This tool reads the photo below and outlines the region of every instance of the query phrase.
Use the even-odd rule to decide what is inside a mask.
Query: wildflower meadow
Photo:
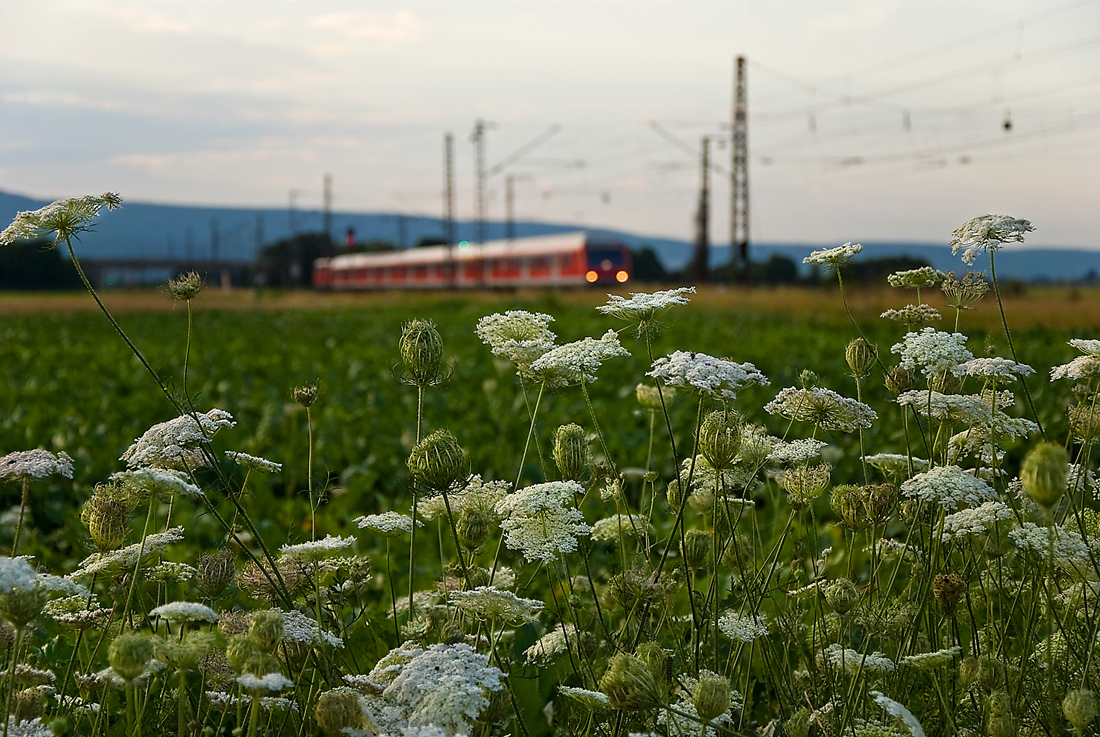
[[[594,310],[550,296],[494,309],[460,298],[355,311],[210,313],[193,309],[205,286],[193,273],[165,285],[172,312],[114,315],[86,280],[97,314],[14,316],[0,327],[0,486],[15,504],[0,517],[0,689],[4,735],[372,735],[402,737],[581,735],[585,737],[1093,735],[1100,675],[1100,510],[1091,448],[1100,440],[1100,339],[1051,329],[1012,331],[996,276],[996,250],[1033,230],[1028,221],[986,214],[954,232],[959,274],[919,268],[888,277],[897,303],[872,322],[850,311],[844,264],[861,250],[853,243],[808,254],[805,261],[835,274],[840,319],[737,316],[701,308],[694,287],[610,296]],[[80,238],[122,200],[106,195],[68,199],[16,217],[0,241],[48,237],[79,266]],[[996,315],[996,330],[970,327],[978,311]]]

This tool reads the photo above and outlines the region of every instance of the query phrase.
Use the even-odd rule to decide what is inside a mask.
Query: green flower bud
[[[99,551],[104,552],[114,550],[120,547],[129,530],[129,509],[124,502],[103,494],[94,494],[85,504],[82,514],[82,519],[85,523],[94,543]]]
[[[783,725],[785,734],[789,737],[806,737],[809,732],[811,724],[810,717],[810,712],[807,708],[803,707],[793,714]]]
[[[831,466],[827,462],[816,465],[802,465],[787,469],[781,477],[781,484],[787,493],[788,503],[796,510],[804,509],[828,489],[831,479]]]
[[[854,377],[858,379],[864,378],[870,374],[874,367],[878,356],[877,347],[861,337],[857,337],[848,344],[845,354],[846,361]]]
[[[1049,442],[1043,442],[1034,447],[1026,457],[1020,472],[1020,478],[1026,493],[1039,504],[1047,509],[1052,508],[1065,492],[1069,465],[1069,455],[1063,446]]]
[[[415,479],[429,489],[439,491],[449,488],[461,471],[467,455],[454,436],[447,429],[439,429],[430,434],[414,447],[407,461],[408,468]]]
[[[313,384],[307,384],[302,386],[296,387],[292,390],[292,396],[296,403],[303,407],[308,408],[315,402],[319,394],[319,389],[317,385]]]
[[[443,345],[442,338],[432,322],[426,320],[414,319],[403,327],[399,345],[400,356],[414,384],[426,386],[438,383],[440,376],[440,369],[443,353]]]
[[[638,402],[643,408],[655,411],[662,410],[661,397],[663,393],[666,404],[670,402],[675,395],[675,387],[663,386],[659,392],[656,386],[652,386],[644,383],[639,383],[636,388],[636,397]]]
[[[864,504],[866,515],[872,525],[883,525],[890,519],[900,500],[899,490],[892,484],[876,484],[863,487],[864,497]]]
[[[973,656],[967,656],[960,662],[959,669],[959,677],[963,686],[966,687],[977,681],[980,666],[978,659]]]
[[[957,604],[968,588],[968,583],[959,575],[953,572],[946,574],[938,574],[933,578],[932,587],[935,599],[942,607],[945,616],[953,618]]]
[[[117,675],[126,681],[133,681],[144,673],[150,660],[154,657],[155,651],[153,643],[148,637],[135,632],[127,632],[119,635],[111,643],[108,650],[108,662]]]
[[[580,426],[572,423],[558,427],[556,432],[552,455],[556,465],[564,480],[580,481],[588,468],[590,460],[590,452],[588,443],[583,430]]]
[[[233,635],[228,638],[226,650],[226,657],[232,669],[239,674],[247,672],[248,663],[259,654],[248,635]]]
[[[31,589],[13,588],[8,592],[0,595],[0,616],[18,630],[24,627],[38,617],[46,603],[46,594],[39,586],[35,585]]]
[[[834,512],[840,519],[844,526],[854,531],[860,531],[869,526],[870,522],[866,514],[865,493],[861,487],[849,484],[834,486],[831,495],[831,505]]]
[[[669,505],[672,510],[678,510],[684,501],[684,496],[680,490],[686,489],[686,483],[677,478],[668,483],[666,489],[666,495]]]
[[[727,468],[736,456],[741,446],[741,420],[737,412],[730,410],[717,410],[707,414],[701,425],[698,438],[700,451],[706,460],[718,471]]]
[[[848,612],[858,603],[859,597],[858,589],[852,581],[846,578],[840,578],[825,585],[823,592],[827,603],[839,614],[844,614]]]
[[[1016,737],[1017,733],[1016,723],[1011,715],[1004,715],[998,714],[990,716],[987,725],[987,733],[988,737]]]
[[[672,667],[673,659],[672,654],[657,643],[652,641],[647,641],[640,644],[635,651],[635,656],[645,664],[661,690],[663,700],[667,696],[667,690],[672,681]]]
[[[988,703],[989,711],[991,716],[1011,716],[1012,712],[1011,707],[1011,700],[1008,693],[1004,691],[992,691],[988,697]]]
[[[272,610],[258,612],[252,616],[249,634],[249,639],[258,652],[265,653],[271,653],[284,637],[285,619],[283,612]]]
[[[709,671],[704,670],[699,673],[699,679],[692,694],[693,703],[700,718],[709,721],[727,712],[730,706],[730,683],[728,678]]]
[[[1090,689],[1077,689],[1067,693],[1062,703],[1062,708],[1064,716],[1079,733],[1096,717],[1098,708],[1096,694]]]
[[[662,690],[645,663],[636,657],[620,653],[611,657],[608,669],[599,682],[600,689],[607,697],[612,708],[635,711],[655,709],[663,706]]]
[[[691,529],[685,532],[681,550],[685,563],[689,568],[696,569],[706,568],[711,558],[710,554],[712,537],[710,533],[700,530]]]
[[[16,692],[13,706],[14,718],[17,723],[37,718],[43,715],[45,711],[44,697],[45,693],[41,687],[32,687]]]
[[[314,712],[315,719],[322,730],[328,737],[342,737],[344,730],[363,728],[364,714],[361,704],[361,698],[353,689],[346,687],[338,687],[323,693],[318,699]]]
[[[182,301],[188,301],[194,298],[200,292],[204,285],[204,280],[198,273],[191,271],[168,281],[167,285],[167,289],[170,295],[175,299]]]
[[[468,550],[476,552],[486,540],[493,526],[494,518],[482,510],[478,510],[472,505],[463,508],[456,522],[456,531],[460,542]]]
[[[979,684],[987,691],[993,691],[1003,685],[1005,680],[1005,669],[1001,662],[992,656],[984,655],[978,659],[978,667],[976,677]]]
[[[206,554],[200,557],[197,569],[196,580],[198,587],[204,594],[212,599],[217,598],[236,577],[233,552],[226,548],[222,548],[212,554]]]
[[[884,385],[893,395],[897,396],[912,389],[916,382],[916,376],[914,372],[905,368],[900,365],[897,365],[887,371],[884,377]]]

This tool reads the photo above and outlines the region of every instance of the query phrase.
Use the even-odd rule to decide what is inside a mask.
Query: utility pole
[[[288,222],[290,237],[292,238],[297,234],[296,211],[296,199],[299,191],[295,189],[290,189],[288,193]]]
[[[731,258],[738,258],[745,282],[750,281],[749,240],[749,194],[748,173],[747,128],[746,62],[744,55],[736,58],[735,75],[732,139],[731,204]]]
[[[445,164],[444,169],[445,173],[444,188],[444,233],[448,246],[455,244],[454,195],[453,168],[453,136],[450,132],[445,137]]]
[[[332,202],[332,178],[331,174],[325,174],[323,178],[323,231],[327,238],[331,240]]]
[[[220,243],[218,221],[215,217],[210,220],[211,235],[210,248],[210,253],[211,261],[214,262],[218,261],[219,257],[219,249]]]
[[[709,137],[703,137],[701,143],[701,183],[696,226],[696,236],[692,266],[693,276],[697,282],[704,283],[708,280],[709,232]]]
[[[514,187],[515,177],[510,174],[506,176],[506,239],[511,240],[515,238],[514,207]]]
[[[254,234],[255,246],[255,253],[258,255],[263,246],[264,234],[264,230],[263,217],[262,213],[257,213],[256,217]]]
[[[476,159],[476,195],[477,217],[477,238],[479,243],[485,243],[486,212],[485,207],[485,194],[484,189],[486,180],[484,157],[484,136],[487,125],[482,119],[476,119],[474,131],[471,136],[471,142],[475,143]]]

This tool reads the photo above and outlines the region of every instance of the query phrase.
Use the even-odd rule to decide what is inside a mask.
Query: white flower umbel
[[[813,251],[810,256],[803,258],[803,263],[822,265],[828,270],[834,270],[862,251],[862,245],[849,242],[837,247]]]
[[[960,540],[968,536],[984,533],[998,521],[1012,519],[1014,515],[1012,509],[1002,502],[998,501],[987,501],[979,506],[962,510],[949,514],[944,518],[942,526],[942,541]]]
[[[877,691],[870,691],[869,694],[880,707],[890,716],[901,721],[909,732],[912,737],[925,737],[925,732],[917,719],[905,706]]]
[[[606,695],[598,691],[591,691],[586,689],[566,686],[558,686],[558,693],[568,698],[576,701],[582,706],[588,709],[611,709],[610,704]]]
[[[282,464],[243,452],[226,450],[225,454],[228,458],[249,471],[253,471],[265,473],[279,473],[282,469]]]
[[[967,337],[960,333],[949,333],[938,331],[929,326],[920,331],[907,333],[902,342],[891,346],[891,352],[900,355],[900,365],[907,370],[914,371],[918,369],[926,376],[932,376],[943,370],[950,369],[974,358],[973,354],[965,347]]]
[[[506,497],[495,506],[496,511],[503,519],[501,526],[505,534],[504,542],[509,549],[519,550],[528,561],[553,562],[559,554],[574,552],[577,548],[576,536],[590,533],[590,529],[579,510],[564,505],[575,496],[583,496],[584,490],[581,485],[573,481],[539,483],[525,488]]]
[[[769,413],[779,415],[788,419],[810,422],[826,430],[835,430],[852,433],[860,428],[870,428],[878,416],[872,408],[857,400],[844,397],[833,391],[820,386],[814,386],[809,388],[789,387],[782,389],[778,395],[763,408]]]
[[[0,559],[0,593],[6,594],[16,589],[30,591],[34,589],[37,575],[33,567],[25,560],[21,558],[11,558],[3,555]]]
[[[883,653],[875,652],[868,654],[862,654],[855,650],[846,648],[836,642],[824,649],[822,654],[826,662],[835,669],[855,673],[861,669],[865,672],[872,673],[883,673],[894,672],[896,668],[895,663]]]
[[[242,686],[245,690],[256,692],[268,691],[277,692],[287,688],[293,687],[293,682],[281,673],[273,672],[260,677],[250,674],[245,674],[237,678],[237,683]]]
[[[143,546],[140,542],[114,551],[94,554],[85,559],[77,570],[70,574],[68,578],[76,578],[104,571],[114,571],[123,568],[133,569],[140,553],[144,560],[161,552],[170,544],[184,539],[182,525],[160,533],[155,533],[146,537]]]
[[[576,651],[578,634],[575,625],[559,623],[524,652],[525,662],[530,665],[549,666],[553,664],[555,660],[569,651],[570,646]]]
[[[920,390],[910,390],[899,395],[896,400],[899,405],[911,407],[921,416],[932,419],[970,426],[989,425],[993,418],[992,407],[979,395],[945,394],[936,391]]]
[[[623,537],[642,537],[655,531],[647,519],[627,514],[617,514],[610,517],[599,520],[591,526],[590,536],[592,540],[609,541],[616,541]]]
[[[190,622],[197,622],[216,623],[219,618],[217,613],[212,609],[200,603],[178,601],[158,606],[148,613],[150,618],[163,619],[171,623]]]
[[[910,457],[904,454],[884,453],[879,453],[866,458],[867,463],[888,476],[908,476],[910,460],[915,472],[921,472],[929,468],[929,461],[916,457]]]
[[[625,320],[634,321],[644,323],[653,320],[657,314],[673,306],[687,304],[689,301],[686,295],[695,294],[695,287],[682,287],[671,290],[660,291],[653,293],[631,293],[629,299],[616,295],[608,294],[608,303],[596,307],[598,312]]]
[[[0,479],[41,479],[53,474],[57,474],[71,479],[73,471],[73,460],[62,450],[56,455],[44,450],[36,449],[25,451],[16,451],[0,457]]]
[[[449,493],[446,501],[441,495],[427,499],[421,500],[418,510],[418,518],[430,521],[446,514],[446,505],[449,501],[451,512],[457,518],[468,505],[473,505],[479,510],[490,510],[511,491],[512,483],[503,480],[483,481],[481,475],[475,473],[467,479],[465,487],[456,492]]]
[[[316,645],[324,643],[333,647],[343,648],[344,644],[341,638],[319,627],[317,621],[296,610],[285,611],[278,608],[270,610],[282,613],[284,617],[284,637],[288,640],[299,643]]]
[[[17,720],[15,716],[9,716],[7,719],[7,726],[4,731],[10,737],[53,737],[55,733],[50,727],[42,723],[41,717],[34,717],[33,719]]]
[[[502,689],[504,673],[489,664],[488,656],[476,652],[469,644],[435,644],[405,664],[400,673],[385,689],[383,697],[402,706],[410,726],[437,726],[451,733],[469,731],[483,709],[489,705],[488,694]]]
[[[413,520],[410,516],[392,511],[382,513],[363,516],[354,519],[360,529],[371,529],[386,537],[394,537],[411,533]],[[417,520],[417,527],[424,527],[423,523]]]
[[[23,211],[18,213],[11,224],[0,233],[0,246],[10,245],[20,240],[38,239],[51,234],[56,234],[55,244],[89,229],[91,221],[105,208],[112,210],[121,207],[121,197],[115,193],[106,193],[100,196],[85,196],[61,199],[34,211]]]
[[[946,274],[927,265],[916,269],[896,272],[889,275],[886,280],[891,287],[918,289],[936,286],[947,278]]]
[[[518,625],[534,620],[544,606],[543,602],[519,597],[511,592],[502,590],[492,586],[480,586],[468,591],[451,591],[449,599],[457,608],[470,613],[482,621],[497,622]]]
[[[955,511],[963,504],[974,507],[997,498],[992,487],[983,480],[968,473],[955,465],[937,467],[917,475],[902,484],[900,490],[905,497],[918,498],[937,504],[950,513]]]
[[[1045,558],[1050,552],[1052,546],[1054,560],[1065,567],[1081,570],[1088,570],[1090,563],[1089,548],[1080,534],[1059,526],[1046,527],[1030,522],[1024,522],[1022,527],[1008,533],[1018,549],[1032,552],[1036,557]]]
[[[676,351],[667,357],[657,358],[652,369],[646,375],[661,380],[668,385],[697,391],[704,395],[725,400],[735,400],[740,389],[751,384],[765,386],[769,384],[768,379],[751,363],[740,364],[724,359],[715,358],[706,354],[681,351]]]
[[[768,462],[781,465],[803,465],[820,456],[822,448],[827,446],[826,442],[809,438],[778,442],[766,458]]]
[[[746,615],[733,612],[728,612],[719,618],[718,623],[719,630],[732,640],[749,643],[760,637],[766,637],[769,633],[766,622],[757,616],[750,614]]]
[[[281,558],[300,561],[315,562],[331,556],[344,553],[351,547],[355,540],[353,536],[344,537],[328,535],[324,538],[292,545],[283,545],[280,549]]]
[[[922,670],[930,670],[949,667],[954,664],[955,658],[959,657],[962,649],[958,646],[952,647],[931,652],[918,653],[900,658],[898,664]]]
[[[1100,375],[1100,358],[1090,354],[1076,357],[1068,363],[1052,368],[1050,374],[1051,381],[1064,378],[1068,378],[1075,381],[1090,380]]]
[[[532,378],[530,371],[532,363],[553,348],[556,335],[547,327],[555,318],[546,314],[516,310],[484,316],[477,322],[476,333],[481,341],[489,346],[493,355],[506,359],[514,365],[521,376]]]
[[[207,465],[207,461],[201,447],[209,444],[209,439],[222,428],[233,427],[236,423],[228,412],[215,408],[205,413],[197,413],[193,416],[185,415],[153,426],[134,442],[120,458],[131,468],[151,467],[158,468],[169,468],[184,471]]]
[[[161,499],[169,499],[178,495],[194,498],[205,497],[203,490],[190,482],[184,472],[168,468],[140,468],[138,469],[118,472],[111,475],[110,479],[122,485],[125,489],[135,492],[136,498],[145,498],[151,496]]]
[[[623,348],[615,331],[609,329],[600,339],[586,338],[554,348],[535,360],[531,365],[531,374],[539,381],[552,388],[579,384],[582,382],[591,383],[596,380],[596,372],[605,360],[614,357],[630,355],[629,351]]]
[[[909,327],[926,324],[941,319],[941,314],[934,308],[926,304],[908,305],[900,309],[890,309],[883,312],[879,317],[903,324]]]
[[[976,217],[968,221],[954,231],[950,242],[953,256],[963,249],[962,261],[968,265],[972,265],[979,253],[998,250],[1005,243],[1023,243],[1025,234],[1034,230],[1029,221],[1017,219],[1004,215],[988,214]]]
[[[1035,369],[1030,366],[1000,357],[975,358],[953,367],[951,371],[959,376],[963,375],[988,380],[992,379],[1000,381],[1005,380],[1013,380],[1035,373]]]

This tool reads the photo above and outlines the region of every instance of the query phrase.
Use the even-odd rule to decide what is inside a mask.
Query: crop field
[[[931,335],[878,316],[913,300],[913,290],[849,287],[830,289],[709,288],[660,296],[657,319],[633,302],[617,314],[602,292],[342,295],[204,290],[188,302],[154,290],[106,293],[103,301],[148,364],[148,370],[87,295],[0,295],[0,454],[42,448],[58,466],[50,476],[0,470],[0,545],[67,579],[63,586],[0,558],[0,653],[9,665],[0,688],[13,728],[50,723],[55,734],[540,735],[758,735],[1089,734],[1096,711],[1100,520],[1091,473],[1100,349],[1100,290],[1067,287],[1004,290],[1010,347],[993,292],[958,316],[935,287],[918,291],[917,304],[940,310]],[[565,351],[555,364],[546,330]],[[526,363],[518,344],[541,345]]]

